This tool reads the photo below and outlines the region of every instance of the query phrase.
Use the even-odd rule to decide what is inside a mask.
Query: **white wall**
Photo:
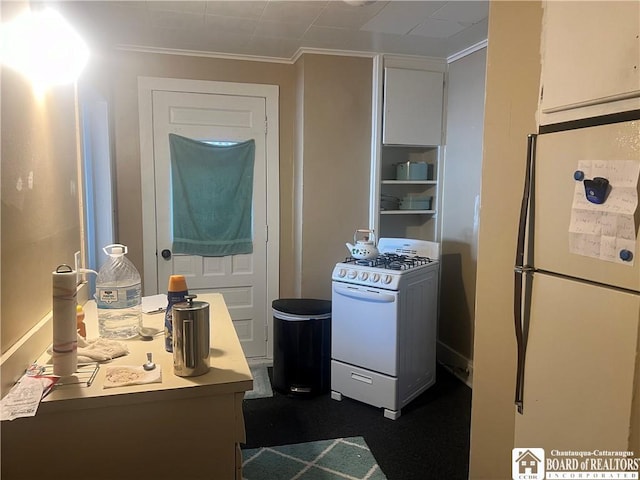
[[[331,299],[331,273],[336,262],[348,254],[345,243],[353,237],[354,230],[367,225],[370,193],[371,143],[371,96],[372,62],[371,58],[313,54],[304,56],[303,100],[304,106],[303,117],[295,120],[303,123],[302,148],[301,171],[297,172],[302,194],[298,197],[301,201],[301,243],[295,247],[301,250],[300,293],[303,298]]]
[[[473,341],[474,327],[478,222],[481,179],[486,57],[486,48],[482,48],[449,64],[448,77],[447,113],[442,205],[442,268],[441,284],[438,358],[442,362],[464,370],[469,369],[473,358]]]
[[[479,228],[474,343],[474,377],[471,424],[469,480],[511,479],[511,458],[514,436],[515,410],[514,404],[516,353],[513,312],[514,258],[527,150],[527,135],[537,130],[536,117],[541,64],[540,53],[540,38],[542,22],[542,2],[516,1],[496,1],[490,3],[482,171],[482,199]]]

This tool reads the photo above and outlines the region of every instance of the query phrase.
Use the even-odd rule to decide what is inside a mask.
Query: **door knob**
[[[163,251],[162,249],[161,255],[163,258],[167,260],[170,259],[172,254],[170,250],[168,249],[164,249]]]

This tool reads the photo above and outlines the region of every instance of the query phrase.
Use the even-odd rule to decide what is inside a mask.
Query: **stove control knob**
[[[380,275],[378,273],[374,273],[371,278],[371,280],[373,283],[377,283],[380,279]]]
[[[386,284],[390,284],[392,280],[392,276],[390,275],[385,275],[383,282]]]
[[[367,272],[361,272],[359,277],[361,281],[366,281],[368,277],[369,276]]]
[[[338,276],[341,278],[345,277],[346,273],[346,270],[343,268],[338,271]]]
[[[351,279],[355,279],[357,276],[357,271],[353,270],[348,272],[348,277]]]

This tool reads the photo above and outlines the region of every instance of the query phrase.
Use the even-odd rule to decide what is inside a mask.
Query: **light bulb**
[[[87,63],[89,56],[88,48],[82,39],[66,20],[57,12],[48,8],[40,11],[28,11],[0,27],[0,60],[7,66],[27,76],[36,87],[41,88],[51,85],[70,83],[76,80]]]

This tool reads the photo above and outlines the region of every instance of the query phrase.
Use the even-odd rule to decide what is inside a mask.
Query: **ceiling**
[[[166,49],[215,54],[255,56],[276,61],[291,61],[302,49],[339,50],[357,52],[428,56],[446,58],[486,39],[487,35],[488,0],[457,1],[383,1],[341,0],[285,1],[277,0],[255,1],[234,0],[230,1],[50,1],[80,32],[90,45],[105,43],[109,45],[151,49]]]

